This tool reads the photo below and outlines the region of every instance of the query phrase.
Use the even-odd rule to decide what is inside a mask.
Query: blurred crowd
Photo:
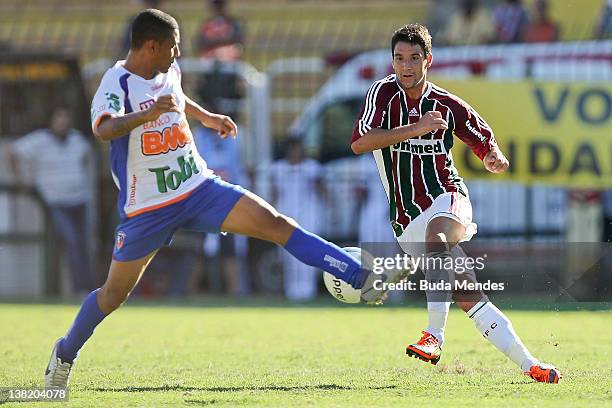
[[[442,7],[437,3],[431,9],[433,27],[438,27],[434,40],[439,45],[471,45],[499,43],[503,44],[514,43],[546,43],[559,41],[563,26],[551,16],[551,5],[549,0],[536,0],[525,2],[521,0],[498,0],[493,2],[482,0],[462,0],[450,2],[447,7]],[[600,39],[612,37],[612,1],[608,0],[603,5],[598,19],[595,23],[593,30],[593,38]],[[453,10],[449,17],[448,8]]]

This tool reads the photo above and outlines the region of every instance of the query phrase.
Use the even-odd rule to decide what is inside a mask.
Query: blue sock
[[[360,263],[335,244],[329,242],[316,235],[306,231],[300,227],[297,227],[289,238],[284,247],[286,250],[303,263],[322,269],[328,272],[358,289],[362,287],[368,274],[366,270],[362,269]]]
[[[60,342],[57,354],[60,359],[66,362],[73,362],[76,358],[79,351],[91,336],[95,328],[105,317],[104,313],[100,309],[97,302],[97,295],[99,288],[89,294],[84,300],[80,310],[75,319],[72,326]]]

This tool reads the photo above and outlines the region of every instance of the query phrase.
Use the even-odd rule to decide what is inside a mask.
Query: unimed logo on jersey
[[[427,155],[446,154],[446,150],[442,139],[433,140],[415,139],[410,139],[397,144],[393,145],[393,150],[403,152],[405,152],[417,155]]]
[[[190,143],[192,139],[186,122],[182,122],[179,124],[174,123],[169,127],[164,128],[162,131],[148,131],[143,133],[141,137],[142,151],[143,154],[148,156],[153,155],[165,154],[171,150],[173,151]]]

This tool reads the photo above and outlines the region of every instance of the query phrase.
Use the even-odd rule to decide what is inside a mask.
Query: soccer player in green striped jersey
[[[428,81],[426,72],[432,63],[431,37],[426,27],[419,24],[410,24],[399,29],[394,33],[391,43],[393,74],[377,81],[370,87],[353,132],[351,147],[356,154],[373,153],[390,205],[390,222],[400,245],[405,252],[413,257],[425,255],[427,259],[456,260],[466,256],[458,243],[470,240],[476,232],[476,226],[472,221],[472,211],[467,189],[454,165],[451,151],[456,137],[469,146],[490,173],[502,173],[508,169],[509,163],[497,144],[492,129],[472,107],[460,98]],[[472,319],[482,335],[520,367],[523,372],[539,382],[557,383],[561,377],[560,371],[553,366],[544,364],[532,356],[516,334],[509,319],[491,303],[481,290],[458,290],[452,285],[455,290],[446,291],[426,290],[429,324],[419,341],[406,347],[407,354],[435,364],[439,361],[447,317],[452,299]],[[473,267],[462,274],[443,266],[454,263],[439,262],[424,271],[427,282],[445,282],[466,281],[475,285],[476,279]]]

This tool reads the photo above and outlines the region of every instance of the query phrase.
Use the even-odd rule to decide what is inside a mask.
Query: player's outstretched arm
[[[185,113],[201,122],[206,127],[216,130],[220,137],[224,139],[230,135],[235,138],[237,134],[237,126],[233,120],[229,116],[213,113],[208,111],[186,96],[185,97]]]
[[[424,114],[417,123],[402,126],[389,130],[377,128],[373,128],[357,139],[351,144],[351,148],[355,154],[360,154],[376,150],[387,147],[411,138],[418,137],[439,129],[448,129],[448,124],[442,117],[441,113],[436,111],[429,111]]]
[[[158,119],[161,114],[168,112],[180,112],[179,108],[174,95],[164,95],[159,97],[151,107],[142,111],[129,113],[121,116],[112,117],[108,116],[102,119],[98,125],[93,130],[96,137],[104,141],[109,141],[129,134],[132,130],[141,125]]]

